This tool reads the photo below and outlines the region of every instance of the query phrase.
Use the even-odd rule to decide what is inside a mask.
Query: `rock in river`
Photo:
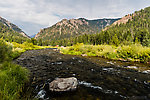
[[[72,77],[68,78],[58,78],[52,81],[49,85],[49,89],[52,91],[60,92],[67,91],[75,90],[77,87],[77,83],[78,85],[77,79],[75,77]]]

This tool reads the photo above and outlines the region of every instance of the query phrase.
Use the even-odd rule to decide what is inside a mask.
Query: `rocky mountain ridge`
[[[19,27],[5,19],[0,16],[0,23],[1,23],[7,27],[13,30],[14,30],[14,31],[19,33],[25,37],[29,38],[29,36],[19,28]]]
[[[39,33],[38,34],[37,33],[35,37],[36,39],[49,40],[58,40],[66,38],[68,38],[81,35],[86,34],[93,34],[97,33],[101,31],[101,29],[105,28],[105,27],[110,25],[116,21],[120,19],[119,18],[117,19],[101,19],[89,20],[84,18],[81,18],[77,19],[68,19],[70,20],[64,19],[52,26],[47,28],[41,29]]]

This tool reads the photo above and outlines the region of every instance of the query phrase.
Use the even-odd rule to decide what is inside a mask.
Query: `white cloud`
[[[31,32],[37,32],[40,30],[36,30],[41,26],[46,26],[44,27],[50,26],[61,20],[63,18],[76,18],[83,17],[91,19],[108,17],[111,18],[121,17],[129,13],[133,13],[136,10],[138,10],[147,6],[149,6],[150,2],[150,0],[0,0],[0,16],[1,16],[20,26],[26,26],[22,28],[28,33],[30,34],[34,34]],[[27,25],[30,29],[27,30]],[[29,25],[26,24],[29,23]]]

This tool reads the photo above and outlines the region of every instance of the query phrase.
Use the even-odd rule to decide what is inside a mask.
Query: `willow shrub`
[[[49,46],[41,46],[33,45],[33,43],[24,42],[23,44],[19,44],[15,42],[13,42],[8,44],[12,45],[13,49],[13,54],[11,56],[12,58],[16,58],[17,57],[22,53],[28,50],[35,50],[39,49],[50,48]]]
[[[15,53],[13,50],[13,45],[10,43],[5,42],[4,40],[0,39],[0,100],[17,100],[19,96],[19,94],[22,90],[22,87],[24,84],[28,79],[28,73],[27,69],[24,68],[18,65],[11,63],[11,62],[13,58],[14,54],[17,55],[18,55],[16,51]]]
[[[111,59],[121,59],[134,61],[149,62],[150,62],[150,47],[144,47],[139,44],[125,45],[116,47],[112,45],[85,45],[81,43],[82,44],[76,44],[76,45],[64,48],[61,48],[61,52],[65,54],[79,55],[86,54],[88,55],[86,56],[98,56]]]
[[[25,82],[27,82],[28,78],[28,70],[18,65],[10,63],[11,62],[4,62],[4,63],[0,65],[0,100],[15,100],[19,98],[20,96],[19,94],[22,90],[22,88]]]
[[[6,60],[8,61],[11,60],[11,57],[10,57],[12,53],[12,47],[7,45],[5,41],[1,39],[0,40],[0,63]]]

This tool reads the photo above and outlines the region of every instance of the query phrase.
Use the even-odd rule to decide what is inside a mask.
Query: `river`
[[[33,50],[24,52],[21,56],[14,61],[14,62],[23,66],[30,70],[30,81],[27,86],[24,90],[25,91],[25,95],[23,95],[23,98],[35,98],[45,100],[100,100],[150,100],[150,66],[149,64],[145,64],[132,62],[114,61],[114,60],[105,59],[98,57],[87,57],[67,55],[60,54],[58,51],[51,49],[45,49],[41,50]],[[48,90],[49,85],[48,84],[56,78],[60,77],[58,78],[63,77],[63,78],[72,77],[76,77],[78,80],[79,85],[76,91],[63,92],[55,93]]]

